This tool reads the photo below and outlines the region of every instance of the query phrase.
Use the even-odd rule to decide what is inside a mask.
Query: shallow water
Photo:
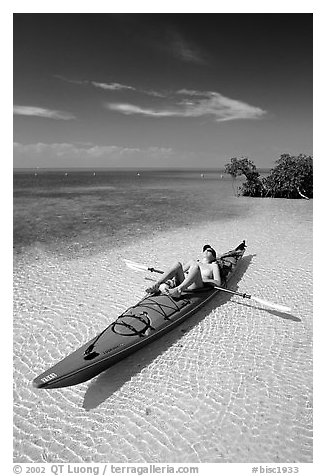
[[[193,199],[200,211],[188,217],[189,222],[174,221],[181,213],[172,207],[178,197],[167,193],[168,209],[173,211],[168,227],[160,228],[159,221],[123,242],[118,239],[105,248],[106,238],[101,227],[95,227],[99,244],[86,246],[91,233],[87,234],[82,247],[69,254],[64,245],[74,242],[74,235],[58,233],[52,241],[50,232],[42,247],[32,238],[18,244],[14,272],[14,462],[180,462],[184,463],[215,462],[312,462],[312,201],[237,198],[230,192],[223,205],[232,211],[208,219],[204,206],[207,200],[219,210],[220,198],[215,186],[205,183],[201,190],[197,190],[203,179],[189,180],[197,184]],[[33,378],[102,330],[124,310],[141,298],[148,283],[145,276],[124,268],[123,256],[162,268],[175,259],[185,260],[190,256],[199,257],[202,244],[210,241],[220,253],[237,245],[243,239],[248,240],[247,256],[231,282],[231,287],[274,302],[291,306],[291,314],[286,314],[260,306],[249,300],[220,294],[201,310],[170,333],[124,360],[92,380],[74,387],[48,391],[34,389],[31,384]],[[179,197],[192,196],[191,184],[183,177],[178,191]],[[157,180],[146,188],[157,193]],[[163,184],[158,192],[162,198]],[[73,209],[68,207],[67,218]]]
[[[111,249],[144,236],[152,236],[157,232],[203,223],[211,219],[216,220],[230,218],[247,212],[247,207],[236,204],[232,183],[226,176],[223,180],[218,173],[206,173],[203,179],[200,173],[164,172],[143,172],[138,176],[136,172],[97,172],[96,177],[89,172],[75,171],[65,176],[64,172],[39,172],[37,176],[32,173],[18,173],[14,175],[14,241],[15,251],[20,253],[39,249],[71,257]],[[241,185],[238,179],[236,186]]]

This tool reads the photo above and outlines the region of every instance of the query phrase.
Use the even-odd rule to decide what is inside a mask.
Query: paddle
[[[233,291],[223,287],[215,286],[214,287],[219,290],[222,291],[239,296],[243,298],[250,299],[254,301],[267,307],[270,307],[281,312],[287,313],[291,311],[290,307],[270,302],[254,296],[250,294]],[[123,259],[127,267],[136,271],[148,271],[163,274],[164,272],[160,270],[141,264],[135,262],[127,259]]]
[[[145,265],[140,264],[130,260],[124,259],[123,260],[127,266],[128,267],[136,271],[148,271],[157,273],[162,274],[164,274],[164,272],[160,270],[156,269],[152,267],[148,267]]]

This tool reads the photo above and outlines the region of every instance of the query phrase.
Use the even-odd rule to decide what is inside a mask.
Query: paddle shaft
[[[164,271],[156,269],[152,267],[148,267],[147,270],[151,272],[154,272],[160,274],[164,274]]]
[[[217,286],[214,285],[214,288],[232,294],[240,296],[244,298],[246,298],[250,299],[251,297],[251,295],[250,294],[242,293],[230,290],[226,288]],[[160,273],[158,274],[163,274],[165,273],[161,270],[156,269],[152,267],[148,267],[147,269],[151,272]]]
[[[250,294],[233,291],[224,287],[217,286],[213,285],[216,289],[235,295],[237,295],[243,298],[251,299],[261,304],[278,310],[282,312],[290,312],[291,308],[287,306],[281,305],[267,301],[263,299],[253,296]],[[124,260],[127,266],[134,270],[139,271],[147,271],[154,272],[160,274],[164,274],[164,272],[153,267],[148,267],[145,265],[133,262],[133,261],[128,260]],[[146,278],[149,279],[151,278]]]
[[[250,299],[251,297],[251,295],[250,294],[242,293],[230,290],[229,289],[217,286],[215,286],[213,287],[221,291],[222,291],[235,295],[241,296],[241,297]]]

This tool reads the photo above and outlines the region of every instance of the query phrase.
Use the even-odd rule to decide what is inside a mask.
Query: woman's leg
[[[164,273],[158,281],[152,286],[146,289],[146,292],[151,293],[156,292],[161,284],[164,283],[170,279],[175,278],[176,284],[179,284],[183,282],[185,278],[182,265],[180,262],[176,262],[168,271]]]
[[[169,291],[169,293],[172,297],[180,295],[183,290],[190,288],[195,289],[203,287],[203,283],[201,275],[200,267],[196,261],[192,261],[190,264],[187,276],[178,284],[176,282],[177,286]]]

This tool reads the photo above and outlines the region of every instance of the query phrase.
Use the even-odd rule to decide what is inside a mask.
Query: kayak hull
[[[147,296],[122,314],[101,333],[33,380],[33,387],[46,389],[57,388],[75,385],[89,380],[124,358],[165,334],[177,326],[197,311],[221,291],[211,287],[206,287],[199,290],[183,292],[180,298],[174,298],[160,293]],[[241,248],[228,252],[235,255],[230,259],[228,272],[225,278],[225,285],[232,275],[245,250],[244,241]]]

